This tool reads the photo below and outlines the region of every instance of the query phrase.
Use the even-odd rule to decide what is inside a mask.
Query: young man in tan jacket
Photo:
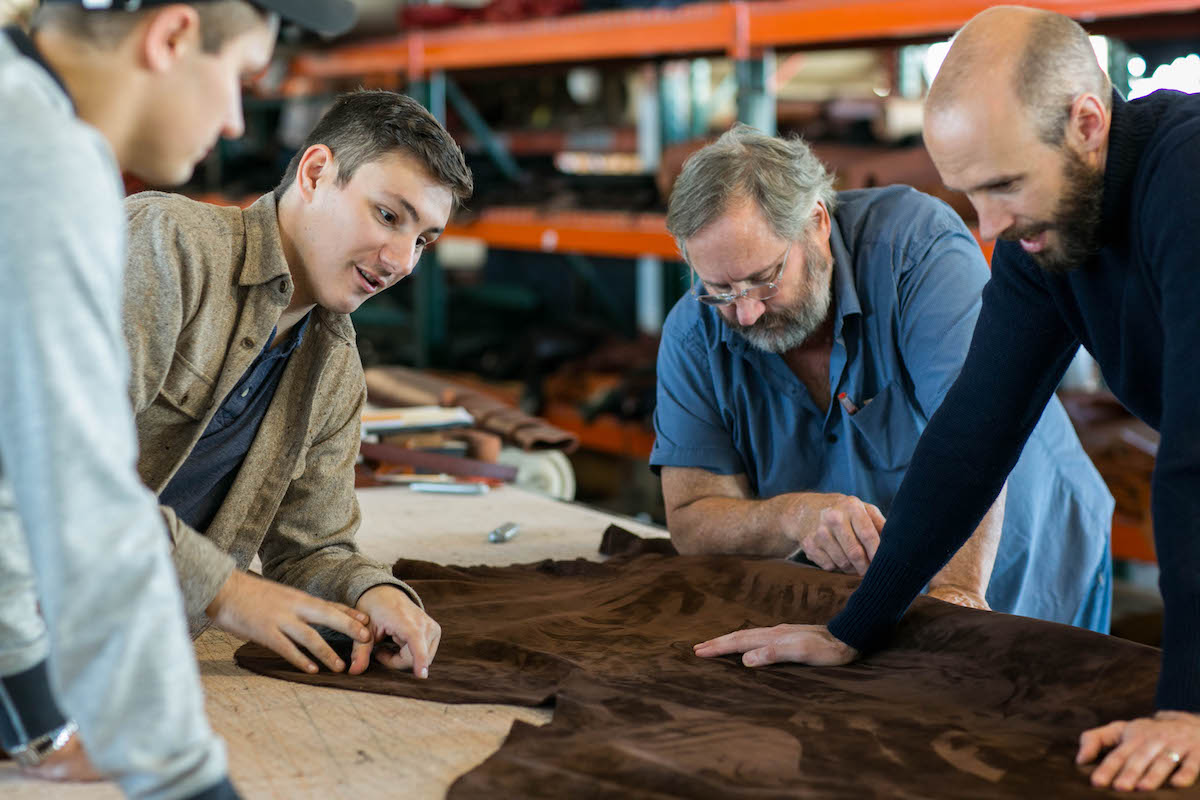
[[[318,671],[301,646],[335,672],[347,667],[310,625],[329,625],[332,607],[347,617],[369,616],[369,635],[355,640],[349,672],[366,670],[373,648],[380,663],[426,678],[441,632],[410,588],[358,552],[354,538],[360,519],[353,483],[365,386],[349,312],[411,273],[424,249],[441,233],[455,204],[469,196],[473,183],[459,148],[435,119],[412,99],[387,91],[362,91],[341,96],[313,130],[277,189],[243,210],[199,203],[177,195],[148,192],[127,199],[131,253],[126,277],[125,328],[132,365],[131,391],[140,446],[139,473],[158,498],[174,544],[174,554],[193,635],[210,624],[273,649],[301,669]],[[258,552],[265,580],[244,572]],[[387,638],[400,650],[373,647]]]

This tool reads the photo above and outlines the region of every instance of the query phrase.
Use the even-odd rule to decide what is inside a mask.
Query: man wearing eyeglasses
[[[678,302],[665,323],[658,359],[658,399],[651,466],[661,471],[670,535],[681,552],[746,554],[807,559],[823,569],[863,574],[875,554],[884,520],[922,432],[965,360],[989,269],[975,241],[959,217],[943,203],[904,186],[834,193],[831,176],[803,141],[772,138],[740,125],[689,159],[671,197],[667,225],[694,274],[693,291]],[[929,584],[929,594],[951,602],[1067,623],[1107,632],[1111,605],[1111,497],[1079,443],[1060,403],[1051,402],[1000,496],[967,544]]]

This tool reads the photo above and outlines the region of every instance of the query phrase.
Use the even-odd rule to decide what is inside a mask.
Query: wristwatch
[[[15,749],[9,753],[10,757],[23,767],[35,767],[41,764],[50,756],[63,748],[78,731],[78,727],[74,721],[68,721],[63,725],[46,733]]]

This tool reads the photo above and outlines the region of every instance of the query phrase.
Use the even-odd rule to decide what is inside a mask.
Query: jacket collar
[[[246,239],[245,259],[240,273],[239,284],[243,286],[260,285],[278,279],[286,281],[288,299],[293,288],[291,274],[284,252],[280,234],[275,197],[273,193],[266,193],[242,212]]]
[[[246,243],[244,260],[238,281],[240,286],[258,286],[269,284],[272,291],[277,292],[284,307],[290,301],[294,288],[294,281],[284,253],[280,232],[276,199],[273,192],[268,192],[242,211],[242,216]],[[341,338],[351,341],[355,340],[355,331],[348,315],[332,312],[317,306],[311,315],[326,328]]]

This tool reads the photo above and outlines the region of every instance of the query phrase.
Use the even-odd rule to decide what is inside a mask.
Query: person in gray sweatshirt
[[[235,798],[223,747],[205,720],[203,698],[166,530],[155,499],[135,474],[136,440],[128,394],[129,364],[122,332],[122,281],[126,249],[122,170],[158,185],[182,183],[217,140],[242,134],[241,80],[268,65],[280,17],[330,35],[350,26],[354,9],[347,1],[243,0],[179,3],[46,0],[30,35],[14,27],[0,31],[0,147],[8,159],[0,178],[0,442],[0,745],[36,775],[83,775],[90,767],[119,781],[126,795],[139,798]],[[347,617],[345,631],[357,635],[362,624]]]

